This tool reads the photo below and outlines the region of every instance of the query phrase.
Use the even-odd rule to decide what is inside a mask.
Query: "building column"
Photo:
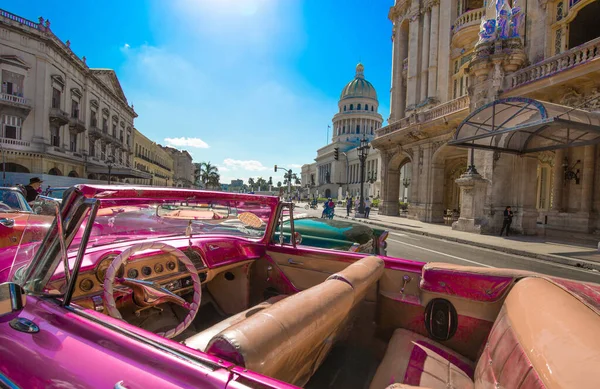
[[[565,149],[559,149],[555,151],[553,171],[553,177],[552,200],[552,210],[557,212],[561,212],[562,210],[564,183],[564,171],[562,165],[565,155]]]
[[[392,91],[390,105],[391,107],[390,122],[402,119],[405,115],[406,102],[404,91],[406,87],[402,73],[403,73],[403,64],[408,49],[407,46],[408,39],[406,29],[397,23],[395,26],[393,49]]]
[[[421,54],[422,54],[421,62],[420,95],[420,100],[423,101],[428,97],[428,93],[427,89],[428,85],[428,74],[430,50],[430,28],[431,10],[427,9],[424,14],[423,21],[423,35],[422,42],[423,42]]]
[[[409,38],[408,42],[409,48],[408,53],[409,57],[408,61],[406,103],[407,105],[406,110],[414,110],[418,101],[418,83],[419,69],[418,67],[419,63],[418,56],[420,51],[419,50],[420,21],[418,16],[409,22]]]
[[[431,20],[430,43],[429,63],[428,74],[428,97],[438,98],[437,93],[437,72],[438,50],[439,18],[439,5],[437,0],[431,8]]]
[[[581,211],[588,213],[592,210],[592,206],[594,181],[595,145],[588,145],[584,147],[583,171],[581,181],[582,179],[581,204]]]

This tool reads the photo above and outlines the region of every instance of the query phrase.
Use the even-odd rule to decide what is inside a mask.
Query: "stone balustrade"
[[[0,143],[3,147],[6,146],[9,148],[15,148],[13,147],[19,148],[23,148],[21,147],[27,148],[31,147],[31,143],[29,141],[25,141],[17,139],[7,138],[0,138]]]
[[[600,37],[581,45],[520,70],[512,74],[507,77],[508,84],[505,90],[513,89],[544,78],[549,77],[565,70],[578,66],[596,59],[600,58]]]
[[[423,124],[457,112],[469,108],[470,101],[468,96],[463,96],[456,99],[451,100],[445,103],[440,104],[426,111],[405,117],[375,131],[376,137],[381,137],[415,124]]]
[[[485,12],[485,8],[479,8],[472,10],[468,11],[460,15],[452,25],[452,29],[453,33],[455,33],[462,28],[469,26],[476,25],[480,24]]]
[[[10,94],[5,93],[1,93],[0,96],[0,100],[3,101],[29,106],[31,104],[30,103],[29,99],[22,97]]]
[[[39,29],[39,23],[34,22],[11,13],[4,10],[0,10],[0,16],[21,24],[22,24],[35,29]]]

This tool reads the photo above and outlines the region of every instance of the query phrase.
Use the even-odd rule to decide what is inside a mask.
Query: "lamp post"
[[[108,169],[108,185],[111,185],[111,171],[113,166],[115,162],[115,160],[114,156],[110,155],[106,160],[106,162]]]
[[[406,190],[410,185],[411,181],[411,179],[407,177],[406,176],[403,180],[403,185],[405,189],[403,195],[403,200],[405,203],[407,199]]]
[[[292,195],[291,194],[291,181],[293,178],[292,169],[287,169],[282,167],[278,167],[278,165],[274,165],[274,171],[277,172],[278,170],[282,170],[286,172],[288,175],[288,196]]]
[[[360,145],[357,149],[360,162],[360,196],[359,217],[364,217],[365,205],[364,200],[364,185],[365,173],[364,171],[365,167],[365,163],[369,152],[370,146],[367,139],[365,134],[363,134],[363,138],[360,141]]]

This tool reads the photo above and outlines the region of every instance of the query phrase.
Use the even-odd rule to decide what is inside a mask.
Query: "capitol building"
[[[355,77],[343,87],[338,104],[338,111],[332,118],[333,128],[331,142],[318,150],[314,163],[303,165],[301,177],[303,192],[303,197],[330,197],[340,199],[350,196],[357,198],[360,194],[360,162],[357,148],[360,146],[360,140],[364,137],[369,143],[374,139],[376,131],[382,127],[383,119],[378,111],[379,104],[376,90],[370,82],[365,78],[363,65],[359,63],[356,67]],[[371,148],[365,163],[364,192],[365,196],[379,197],[381,193],[381,157],[378,150]]]

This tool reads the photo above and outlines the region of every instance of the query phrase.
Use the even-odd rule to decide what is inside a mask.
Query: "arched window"
[[[6,172],[25,173],[30,173],[30,170],[26,167],[22,165],[8,162],[4,164],[5,166]]]
[[[369,109],[368,104],[365,104],[365,110],[368,111]]]
[[[62,176],[62,172],[57,168],[51,168],[48,173],[49,175]]]
[[[357,110],[361,110],[361,105],[360,102],[357,106]]]
[[[343,110],[346,111],[346,106],[344,106]]]
[[[353,104],[350,104],[350,110],[352,111],[354,108]]]
[[[69,172],[68,177],[79,177],[77,172],[73,170]]]

